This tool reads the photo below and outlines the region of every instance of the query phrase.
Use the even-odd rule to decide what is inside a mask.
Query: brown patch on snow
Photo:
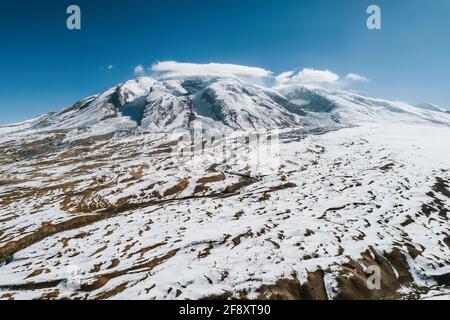
[[[405,297],[397,291],[403,286],[408,286],[420,292],[422,289],[415,285],[404,253],[400,249],[396,248],[390,253],[381,254],[371,247],[361,254],[361,258],[357,261],[350,258],[348,262],[338,266],[334,271],[319,269],[313,272],[308,273],[306,282],[301,284],[295,275],[291,278],[284,278],[277,280],[275,284],[263,284],[255,291],[259,294],[257,300],[325,300],[329,299],[324,280],[325,274],[332,273],[331,277],[336,281],[337,289],[333,298],[339,300],[356,300],[399,299]],[[372,290],[368,288],[367,281],[371,274],[365,274],[365,268],[373,265],[379,266],[381,273],[381,289]],[[222,294],[209,296],[205,299],[230,299],[235,297],[239,292],[234,293],[226,291]],[[443,275],[442,278],[448,277],[450,275]]]
[[[378,299],[397,299],[402,296],[396,291],[403,285],[413,284],[413,279],[409,270],[409,266],[403,252],[396,248],[390,253],[382,255],[372,248],[361,254],[363,260],[357,261],[352,259],[347,263],[341,266],[342,270],[336,278],[339,289],[336,299],[347,299],[356,300],[367,299],[371,300]],[[381,277],[381,289],[377,290],[370,290],[367,285],[367,281],[370,275],[365,273],[361,263],[367,267],[374,265],[380,267]]]
[[[234,245],[234,247],[238,246],[241,242],[241,237],[250,238],[254,236],[253,232],[250,230],[248,230],[248,231],[244,233],[233,238],[232,241]]]
[[[44,274],[46,273],[50,273],[51,271],[50,269],[46,268],[41,268],[39,269],[38,269],[34,271],[29,275],[25,278],[28,279],[34,277],[35,277],[44,273]]]
[[[323,279],[324,275],[323,269],[308,273],[307,282],[301,285],[297,278],[291,279],[280,279],[273,285],[263,285],[256,291],[259,293],[258,298],[260,300],[326,300],[328,299]]]
[[[239,181],[226,187],[223,193],[226,194],[231,194],[236,193],[241,190],[241,189],[254,183],[255,181],[247,177],[240,177]]]
[[[197,183],[202,184],[212,183],[217,182],[223,181],[227,178],[226,177],[222,172],[221,174],[212,176],[205,177],[198,179]]]
[[[180,181],[177,184],[170,188],[165,191],[163,196],[166,197],[179,193],[183,191],[187,188],[189,184],[189,180],[188,179],[184,179]]]
[[[241,210],[237,212],[236,212],[234,216],[234,220],[239,220],[245,212],[243,211],[245,210]]]

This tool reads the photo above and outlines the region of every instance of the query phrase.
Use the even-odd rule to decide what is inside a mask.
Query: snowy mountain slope
[[[302,110],[296,109],[287,99],[268,89],[248,84],[232,78],[198,79],[194,78],[190,79],[184,79],[160,81],[150,78],[139,78],[109,89],[99,95],[87,98],[62,111],[45,115],[30,124],[30,128],[38,130],[69,130],[73,129],[94,130],[100,128],[105,131],[124,130],[137,127],[144,130],[153,132],[168,131],[180,128],[189,129],[192,121],[206,119],[204,124],[209,124],[212,120],[231,129],[269,129],[302,125],[305,114]],[[290,107],[295,113],[289,111],[284,107]]]
[[[32,156],[25,152],[45,143],[32,137],[25,143],[0,143],[0,299],[193,299],[205,297],[279,299],[396,299],[422,296],[449,285],[446,280],[450,271],[448,212],[450,204],[450,157],[446,150],[450,136],[449,127],[432,125],[382,123],[344,129],[319,135],[305,135],[288,129],[276,140],[276,132],[236,131],[225,141],[208,142],[204,149],[184,148],[190,139],[182,139],[185,133],[150,133],[89,142],[82,145],[73,145]],[[365,271],[372,264],[382,269],[382,290],[369,290],[365,285],[368,275]]]
[[[295,85],[270,88],[253,84],[231,77],[209,77],[192,76],[158,80],[148,77],[142,77],[111,88],[98,95],[85,98],[64,110],[50,113],[24,123],[0,128],[0,134],[13,132],[25,134],[31,130],[40,132],[59,131],[70,132],[73,137],[122,132],[168,132],[178,129],[192,129],[195,122],[206,130],[247,130],[276,129],[294,127],[302,128],[306,131],[314,131],[318,129],[332,130],[346,126],[380,122],[415,123],[430,123],[450,125],[450,115],[433,109],[412,106],[402,102],[371,98],[352,92],[325,89],[304,85]]]
[[[335,92],[325,95],[339,105],[338,112],[340,119],[346,123],[360,124],[367,121],[373,123],[379,121],[391,122],[414,123],[422,124],[431,123],[445,125],[449,125],[450,118],[445,113],[428,110],[424,110],[400,101],[391,101],[382,99],[370,98],[356,93],[340,92]]]
[[[450,119],[447,114],[440,110],[413,106],[403,102],[368,97],[358,93],[340,90],[334,90],[316,87],[309,85],[297,85],[282,86],[274,88],[287,97],[293,102],[302,105],[304,109],[316,112],[328,113],[333,120],[345,124],[360,125],[364,123],[391,122],[389,123],[432,123],[446,125],[450,125]]]
[[[446,112],[448,111],[444,109],[432,104],[428,103],[421,103],[416,105],[417,107],[428,110],[442,112]]]
[[[191,100],[184,89],[179,82],[171,81],[166,82],[156,83],[152,86],[150,94],[145,99],[145,103],[143,116],[140,122],[142,128],[152,131],[170,131],[177,128],[189,128],[191,122],[195,119],[194,108]]]
[[[195,98],[198,106],[198,111],[201,115],[212,118],[236,129],[250,130],[259,129],[281,128],[295,126],[301,124],[302,120],[299,116],[306,116],[299,108],[297,115],[288,111],[285,107],[290,105],[289,101],[280,95],[268,89],[256,86],[250,86],[234,79],[225,79],[213,83],[201,91],[197,93]]]
[[[51,131],[62,130],[67,131],[74,130],[78,130],[98,132],[109,132],[121,129],[131,128],[136,125],[130,118],[121,116],[119,112],[119,108],[125,105],[130,104],[139,98],[147,94],[155,81],[150,78],[139,78],[111,88],[98,95],[89,97],[81,100],[68,108],[58,112],[53,112],[42,116],[31,122],[29,129],[33,129],[39,131]]]

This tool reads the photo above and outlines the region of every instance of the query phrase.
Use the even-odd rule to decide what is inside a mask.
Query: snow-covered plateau
[[[428,106],[413,106],[403,102],[372,98],[353,92],[296,85],[267,88],[230,77],[196,77],[165,79],[143,77],[121,84],[57,112],[46,114],[22,123],[0,127],[0,299],[198,299],[205,298],[270,299],[428,299],[448,297],[450,293],[450,230],[448,220],[450,204],[450,114]],[[372,265],[380,271],[380,289],[367,286]]]

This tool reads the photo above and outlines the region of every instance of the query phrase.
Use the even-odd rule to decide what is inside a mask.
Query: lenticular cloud
[[[163,62],[159,62],[152,65],[151,69],[155,76],[159,78],[170,78],[190,76],[200,76],[223,77],[234,77],[246,80],[264,81],[272,77],[272,72],[261,68],[230,64],[211,63],[207,64],[183,63],[172,61],[165,61]]]

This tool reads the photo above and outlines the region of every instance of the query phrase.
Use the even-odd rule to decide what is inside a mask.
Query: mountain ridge
[[[354,92],[328,89],[299,84],[274,87],[268,87],[244,81],[233,77],[203,76],[188,76],[163,79],[148,77],[140,77],[112,87],[96,95],[87,97],[60,111],[48,113],[18,125],[0,126],[0,133],[23,132],[33,130],[73,130],[85,132],[110,132],[127,131],[164,132],[182,129],[192,129],[196,124],[206,129],[223,131],[232,130],[268,130],[295,127],[303,128],[305,131],[314,130],[318,127],[331,129],[377,122],[430,123],[445,125],[450,125],[450,116],[442,110],[420,106],[415,106],[402,102],[369,97]]]

